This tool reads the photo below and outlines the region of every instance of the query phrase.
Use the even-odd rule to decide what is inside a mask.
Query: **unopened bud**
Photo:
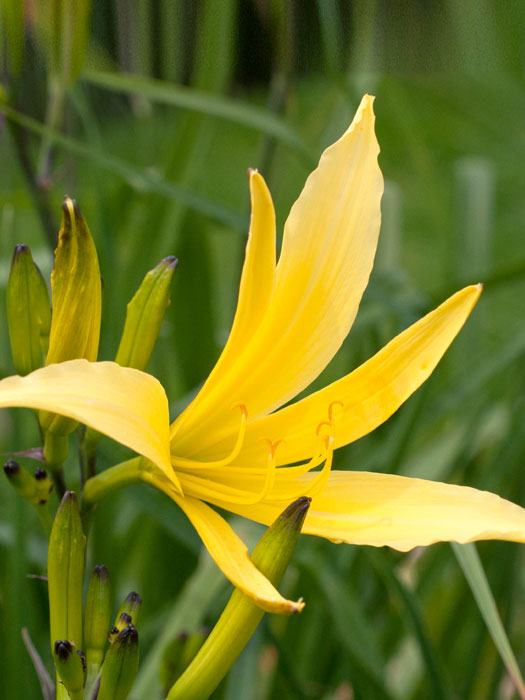
[[[66,639],[75,645],[80,645],[82,638],[82,593],[85,547],[85,537],[83,533],[78,505],[75,493],[67,490],[55,516],[50,537],[48,553],[48,584],[50,615],[51,642],[54,649],[55,640]]]
[[[123,628],[131,623],[136,627],[138,619],[138,614],[142,603],[142,599],[139,594],[135,592],[131,592],[127,596],[118,610],[113,627],[108,636],[110,643],[113,643],[120,632]]]
[[[7,318],[10,342],[14,366],[17,373],[25,375],[42,366],[43,362],[43,357],[47,351],[51,321],[51,309],[47,287],[40,271],[33,261],[29,247],[25,245],[17,245],[14,251],[6,293]]]
[[[147,273],[141,285],[131,300],[128,304],[125,325],[115,361],[122,366],[144,370],[148,362],[159,333],[166,309],[170,302],[170,286],[178,260],[171,256],[162,260],[157,266]]]
[[[86,598],[85,609],[84,635],[87,666],[95,665],[99,667],[102,662],[110,623],[111,607],[111,589],[108,571],[105,566],[96,566],[91,577]]]
[[[215,627],[190,665],[171,689],[166,700],[198,700],[202,698],[208,698],[226,674],[249,640],[263,616],[264,612],[239,590],[235,590]],[[275,585],[279,584],[289,563],[294,550],[311,501],[309,497],[301,497],[291,504],[266,531],[252,553],[251,558],[256,567]],[[301,603],[297,608],[297,613],[303,608]]]
[[[82,700],[83,696],[84,680],[85,671],[82,653],[76,650],[74,644],[66,640],[59,640],[54,643],[53,653],[55,665],[59,679],[64,685],[68,693],[71,700]]]
[[[96,360],[99,341],[101,314],[101,278],[96,250],[91,234],[76,202],[66,196],[62,206],[63,213],[57,248],[55,252],[55,263],[51,278],[53,309],[48,352],[45,365],[76,359]],[[42,428],[61,436],[67,435],[75,429],[77,422],[69,418],[55,415],[46,411],[40,411],[40,421]]]
[[[139,658],[138,634],[135,627],[130,624],[123,628],[107,653],[102,668],[101,680],[97,700],[126,700],[135,680],[138,668]]]
[[[33,476],[23,467],[13,460],[8,460],[4,465],[4,471],[11,485],[19,495],[34,505],[43,505],[48,501],[53,485],[45,470],[39,468]]]

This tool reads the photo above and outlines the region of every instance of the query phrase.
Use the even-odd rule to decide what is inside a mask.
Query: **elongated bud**
[[[85,542],[76,495],[71,491],[66,491],[54,520],[50,537],[48,553],[48,581],[51,639],[52,649],[56,640],[67,640],[80,647],[82,638],[82,589],[84,566]]]
[[[53,309],[48,353],[46,359],[46,365],[76,359],[96,360],[99,341],[101,314],[101,279],[96,249],[89,230],[75,201],[66,197],[62,206],[63,213],[57,248],[55,252],[55,264],[51,277]],[[42,411],[40,415],[40,422],[43,428],[61,436],[67,435],[75,429],[77,423],[73,420]]]
[[[263,616],[264,612],[243,594],[239,590],[235,590],[215,627],[190,665],[171,689],[166,700],[200,700],[208,698],[226,674],[249,640]],[[309,497],[300,497],[282,513],[265,533],[255,548],[251,556],[253,563],[274,585],[278,585],[290,561],[311,501]]]
[[[82,700],[83,696],[84,680],[85,670],[82,652],[78,652],[73,644],[66,640],[59,640],[54,643],[53,654],[55,665],[59,679],[63,682],[71,700]]]
[[[118,626],[118,622],[123,613],[129,615],[134,626],[137,626],[138,616],[142,600],[141,596],[136,592],[130,592],[126,597],[119,610],[116,617],[115,626]]]
[[[19,495],[34,505],[41,505],[46,504],[53,487],[53,484],[44,469],[38,468],[33,476],[23,467],[13,460],[8,460],[4,465],[4,471],[11,485]]]
[[[86,598],[84,620],[84,640],[87,666],[86,689],[86,697],[91,698],[99,673],[102,662],[107,641],[111,615],[111,588],[108,571],[105,566],[100,565],[95,567],[91,577]]]
[[[14,366],[17,373],[24,375],[42,366],[43,362],[43,356],[47,351],[51,321],[51,309],[48,291],[44,280],[38,268],[33,261],[29,247],[25,245],[17,245],[14,251],[6,293],[7,318],[10,342]]]
[[[139,594],[135,592],[131,592],[127,596],[118,610],[113,627],[108,636],[110,643],[113,643],[123,628],[130,624],[137,626],[138,615],[142,600]]]
[[[100,330],[101,308],[101,278],[96,250],[91,234],[76,202],[66,196],[62,206],[63,213],[57,248],[55,252],[55,264],[51,277],[53,309],[49,348],[45,365],[69,360],[84,358],[94,362],[97,357]]]
[[[107,643],[107,637],[110,624],[111,608],[111,588],[108,571],[105,566],[96,566],[91,577],[86,598],[85,609],[84,635],[86,658],[88,666],[95,664],[99,667],[102,662],[105,647]]]
[[[102,667],[101,680],[97,700],[126,700],[134,682],[138,670],[139,654],[138,633],[133,625],[129,624],[121,631],[113,644],[108,651]]]
[[[157,266],[147,273],[141,285],[127,306],[127,311],[125,325],[115,361],[122,366],[144,370],[148,362],[159,333],[166,309],[170,302],[170,286],[178,260],[171,256],[162,260]]]

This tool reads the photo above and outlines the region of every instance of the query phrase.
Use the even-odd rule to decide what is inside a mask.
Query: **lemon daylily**
[[[469,488],[392,475],[331,470],[333,450],[364,436],[386,420],[427,379],[468,316],[482,291],[480,285],[466,287],[391,341],[373,357],[345,377],[299,401],[281,408],[316,378],[338,350],[351,327],[370,274],[377,243],[383,180],[376,160],[379,150],[374,131],[373,98],[365,96],[348,131],[323,154],[287,219],[279,261],[276,266],[275,217],[271,198],[261,174],[250,172],[252,215],[237,309],[230,337],[215,367],[194,401],[169,427],[168,403],[161,385],[152,376],[108,362],[71,361],[43,368],[23,378],[13,377],[0,381],[0,405],[42,408],[73,417],[135,450],[140,456],[100,474],[86,483],[85,497],[92,500],[116,486],[142,479],[169,494],[188,516],[222,571],[234,584],[266,610],[293,613],[302,605],[284,599],[252,564],[242,540],[208,503],[269,525],[286,506],[301,495],[313,498],[303,531],[341,542],[389,546],[402,550],[443,540],[468,541],[487,539],[525,540],[525,510],[494,495]]]

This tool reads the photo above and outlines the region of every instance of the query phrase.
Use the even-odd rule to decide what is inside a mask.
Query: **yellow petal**
[[[337,351],[352,325],[372,267],[380,223],[380,201],[383,189],[383,181],[377,162],[379,149],[374,132],[374,117],[371,97],[365,95],[350,127],[340,139],[323,153],[318,168],[309,176],[303,191],[291,211],[286,225],[271,304],[251,341],[241,352],[235,362],[208,393],[189,407],[184,418],[184,428],[175,434],[173,452],[183,455],[191,455],[217,440],[217,432],[236,426],[237,417],[228,410],[235,403],[244,403],[251,418],[261,417],[285,403],[315,379]]]
[[[456,293],[437,308],[397,336],[369,360],[348,375],[300,401],[274,414],[249,424],[242,451],[235,463],[252,467],[266,464],[267,450],[260,439],[283,440],[276,453],[277,463],[283,465],[309,458],[319,450],[319,439],[316,433],[317,425],[329,419],[329,408],[333,406],[333,431],[335,447],[343,446],[369,433],[391,416],[400,406],[430,375],[469,315],[482,290],[481,285],[472,285]],[[227,454],[231,436],[214,448],[214,453]]]
[[[211,556],[224,574],[233,584],[265,611],[276,613],[287,614],[299,612],[305,604],[286,600],[254,565],[248,556],[247,547],[223,518],[211,508],[201,501],[188,497],[182,497],[171,491],[166,483],[162,482],[158,486],[170,495],[185,513],[195,528]]]
[[[330,476],[328,483],[321,493],[314,496],[302,532],[354,544],[391,547],[403,551],[441,541],[467,542],[493,539],[525,542],[525,509],[488,492],[471,488],[393,475],[362,472],[350,472],[334,471]],[[248,507],[228,504],[217,501],[217,505],[254,520],[267,524],[272,522],[282,507],[282,502],[264,503]],[[316,476],[311,472],[300,479],[304,491]],[[289,489],[294,483],[290,481],[282,487]]]
[[[252,213],[243,269],[240,283],[238,303],[231,331],[225,347],[219,359],[192,406],[191,411],[234,366],[263,319],[270,303],[274,289],[276,258],[276,240],[275,213],[270,193],[262,176],[256,170],[250,170],[249,175]],[[185,420],[184,413],[174,424],[174,432],[180,428]]]
[[[167,398],[161,384],[152,376],[137,370],[123,367],[111,362],[91,363],[85,360],[74,360],[41,368],[24,377],[14,376],[0,381],[0,407],[24,407],[48,410],[77,420],[105,434],[151,460],[172,478],[176,478],[170,463],[169,446],[169,418]]]

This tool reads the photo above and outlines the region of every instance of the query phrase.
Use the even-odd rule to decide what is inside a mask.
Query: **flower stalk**
[[[206,700],[227,673],[255,631],[265,612],[237,589],[235,590],[215,627],[189,666],[168,693],[167,700]],[[290,561],[311,501],[308,497],[301,497],[289,506],[267,530],[255,548],[251,556],[252,562],[274,585],[278,586]]]

